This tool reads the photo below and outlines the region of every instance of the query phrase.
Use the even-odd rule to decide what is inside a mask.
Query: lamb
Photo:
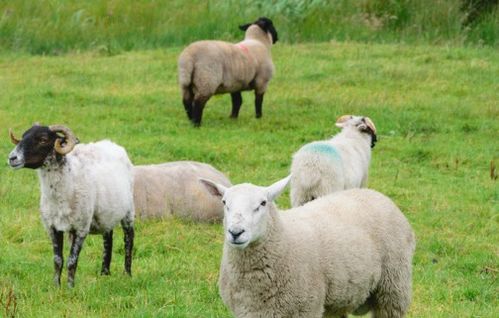
[[[255,90],[255,109],[257,118],[262,117],[262,108],[263,98],[274,71],[270,50],[272,45],[278,40],[278,36],[271,20],[265,17],[261,17],[257,21],[238,27],[245,32],[244,40],[236,44],[220,41],[199,41],[191,44],[183,50],[178,60],[178,78],[182,94],[183,104],[188,117],[196,127],[200,126],[204,107],[208,100],[215,94],[230,93],[232,101],[232,109],[231,118],[237,118],[242,102],[241,91]]]
[[[224,174],[208,164],[190,161],[180,161],[160,164],[138,166],[134,166],[134,198],[136,215],[140,218],[164,218],[174,216],[204,222],[219,222],[223,217],[223,206],[221,202],[206,192],[204,188],[197,180],[201,177],[211,179],[225,186],[231,186],[230,182]]]
[[[284,212],[279,212],[273,202],[284,189],[289,181],[289,176],[268,187],[261,187],[250,184],[241,184],[228,188],[206,179],[201,180],[210,193],[222,199],[224,206],[224,228],[225,238],[219,280],[220,293],[223,300],[236,317],[320,317],[324,316],[345,317],[351,313],[361,316],[371,310],[374,318],[403,317],[407,311],[411,300],[412,268],[411,262],[415,247],[415,237],[408,221],[395,204],[383,194],[367,189],[353,189],[337,192]]]
[[[377,141],[375,124],[367,117],[344,115],[337,119],[336,126],[343,128],[340,133],[328,140],[312,142],[301,147],[293,156],[291,168],[291,189],[290,194],[292,207],[297,207],[315,199],[333,192],[353,188],[367,187],[368,171],[371,155],[371,150]]]
[[[132,166],[125,149],[108,140],[87,144],[77,144],[78,140],[69,128],[61,125],[43,126],[36,124],[24,133],[21,140],[17,139],[10,129],[11,141],[16,145],[9,156],[9,165],[15,169],[26,168],[37,169],[41,188],[40,208],[42,221],[52,241],[54,256],[54,283],[60,287],[63,259],[63,233],[69,232],[71,247],[67,264],[68,272],[68,286],[73,288],[80,250],[88,233],[102,233],[104,241],[103,259],[101,275],[109,275],[113,240],[113,228],[120,222],[124,231],[125,253],[125,272],[131,276],[132,254],[134,235],[133,177]]]

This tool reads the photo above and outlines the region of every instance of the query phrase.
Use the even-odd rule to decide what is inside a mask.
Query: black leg
[[[103,260],[102,264],[101,275],[110,275],[110,265],[112,257],[113,237],[113,232],[112,230],[108,232],[103,234]]]
[[[50,230],[50,235],[52,242],[53,246],[54,260],[54,277],[53,279],[56,286],[59,287],[60,285],[61,275],[63,264],[63,244],[64,236],[62,231],[59,231],[52,227]]]
[[[260,94],[255,93],[255,104],[256,118],[261,118],[262,116],[262,106],[264,93]]]
[[[132,256],[134,240],[134,230],[133,223],[132,223],[127,220],[124,220],[121,222],[124,233],[125,256],[125,272],[129,275],[131,276]]]
[[[192,120],[193,102],[193,93],[191,88],[190,87],[188,88],[182,88],[182,95],[183,93],[182,99],[183,105],[189,120]]]
[[[86,236],[81,236],[76,233],[73,230],[71,234],[72,240],[70,253],[67,264],[68,270],[68,287],[74,287],[74,280],[76,269],[77,269],[78,259],[80,253]]]
[[[192,120],[192,101],[183,99],[183,104],[187,115],[189,120]]]
[[[240,108],[242,104],[242,99],[241,92],[234,92],[236,93],[231,93],[232,107],[231,118],[237,118],[239,113]]]
[[[204,107],[209,98],[197,98],[199,99],[195,99],[193,104],[192,121],[195,127],[200,127],[201,123],[203,112]]]

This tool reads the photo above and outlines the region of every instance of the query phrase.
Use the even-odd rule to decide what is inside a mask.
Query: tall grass
[[[139,0],[116,0],[58,1],[6,0],[0,2],[0,48],[4,50],[24,51],[35,54],[57,54],[69,51],[99,50],[111,53],[124,50],[177,46],[197,39],[220,38],[229,40],[242,37],[237,25],[264,15],[274,20],[282,40],[289,43],[317,41],[346,40],[373,42],[410,42],[464,44],[476,44],[494,46],[498,44],[499,17],[496,4],[488,8],[473,25],[462,26],[469,13],[459,0],[359,0],[355,1],[343,0],[233,0],[187,1],[181,0],[161,1]]]

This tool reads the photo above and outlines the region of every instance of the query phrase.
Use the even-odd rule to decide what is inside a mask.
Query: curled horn
[[[11,128],[9,128],[9,134],[11,141],[14,145],[16,145],[21,141],[15,137]]]
[[[368,127],[372,130],[375,135],[376,133],[376,128],[374,124],[370,118],[368,117],[364,117],[365,122]]]
[[[339,124],[340,124],[352,118],[352,115],[342,115],[344,116],[340,116],[337,120],[336,123]]]
[[[55,151],[61,155],[65,155],[72,151],[75,146],[78,142],[78,140],[70,129],[62,125],[52,125],[48,128],[53,132],[57,133],[61,133],[64,135],[65,139],[65,144],[63,147],[61,144],[61,140],[60,138],[56,139],[54,146]]]

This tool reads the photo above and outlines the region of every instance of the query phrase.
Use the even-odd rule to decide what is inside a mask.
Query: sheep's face
[[[69,154],[78,142],[79,142],[69,128],[61,125],[41,126],[36,124],[24,133],[20,141],[13,135],[12,130],[9,131],[11,140],[16,146],[9,156],[8,162],[11,167],[17,169],[24,167],[34,169],[41,167],[49,156],[57,155],[55,158],[62,158],[59,156]]]
[[[339,117],[336,122],[336,126],[344,129],[350,127],[356,128],[360,131],[371,135],[371,147],[375,147],[374,146],[377,140],[376,129],[375,125],[369,117],[358,116],[348,115],[344,115]]]
[[[11,133],[12,142],[16,144],[16,146],[9,155],[8,162],[12,168],[17,169],[24,167],[34,169],[41,167],[48,155],[53,153],[54,144],[59,135],[52,131],[46,126],[35,125],[24,133],[21,140],[17,140]]]
[[[270,215],[269,210],[273,208],[273,201],[284,189],[289,181],[288,177],[268,187],[261,187],[250,184],[241,184],[228,188],[204,179],[200,180],[212,194],[220,197],[224,206],[224,230],[226,243],[235,248],[242,249],[248,247],[251,243],[256,242],[264,238],[266,233]]]

